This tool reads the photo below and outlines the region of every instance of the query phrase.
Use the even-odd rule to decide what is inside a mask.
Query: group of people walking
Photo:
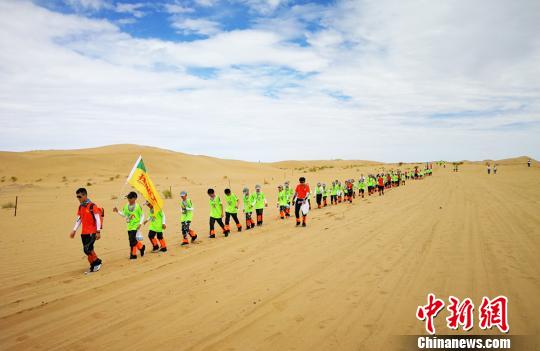
[[[359,179],[334,180],[329,186],[318,181],[313,194],[304,177],[299,177],[299,182],[293,191],[288,180],[277,187],[277,207],[280,219],[284,220],[291,217],[291,209],[294,209],[295,226],[307,227],[307,217],[311,204],[311,198],[314,194],[317,208],[352,202],[354,198],[374,195],[377,191],[380,196],[384,195],[384,190],[404,185],[408,179],[421,179],[432,174],[432,165],[428,165],[423,169],[416,168],[412,171],[393,171],[370,174],[366,177],[362,174]],[[209,201],[209,239],[216,238],[216,224],[220,227],[224,238],[231,234],[231,221],[240,233],[244,228],[239,218],[240,204],[245,218],[245,230],[251,230],[264,224],[264,211],[269,205],[260,185],[256,185],[252,193],[248,187],[244,187],[240,197],[227,187],[223,192],[223,201],[213,188],[207,190]],[[149,201],[143,204],[149,208],[146,215],[141,205],[137,202],[138,196],[133,190],[126,195],[127,202],[121,210],[114,206],[113,211],[123,218],[126,223],[130,249],[129,258],[133,260],[145,255],[146,246],[140,229],[149,222],[148,238],[152,247],[152,252],[167,252],[167,246],[164,236],[164,231],[167,227],[165,214],[162,209],[155,209]],[[86,274],[100,271],[102,261],[94,251],[95,240],[99,240],[105,211],[89,199],[86,188],[80,188],[75,191],[79,202],[76,223],[70,235],[72,239],[81,225],[81,238],[84,252],[87,256],[90,267]],[[194,206],[186,191],[180,191],[180,199],[181,245],[188,245],[198,239],[197,233],[191,228],[194,212]]]

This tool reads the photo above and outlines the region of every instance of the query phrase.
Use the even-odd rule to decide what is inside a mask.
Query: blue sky
[[[0,150],[18,150],[87,147],[119,143],[134,143],[151,145],[191,153],[246,160],[319,159],[371,159],[390,161],[502,158],[527,154],[540,159],[540,75],[539,2],[531,0],[512,2],[501,0],[382,1],[356,0],[320,2],[273,0],[174,0],[140,1],[84,0],[7,0],[0,3],[0,121]],[[94,123],[107,128],[88,136],[88,128]]]

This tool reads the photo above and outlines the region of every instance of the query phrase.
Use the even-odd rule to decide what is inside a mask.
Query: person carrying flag
[[[126,220],[130,249],[130,259],[137,259],[137,249],[140,253],[141,257],[143,257],[145,252],[145,246],[142,242],[142,236],[139,231],[140,228],[145,218],[141,206],[136,202],[138,194],[132,191],[125,197],[128,199],[128,203],[123,208],[121,212],[115,206],[112,211],[117,213]]]

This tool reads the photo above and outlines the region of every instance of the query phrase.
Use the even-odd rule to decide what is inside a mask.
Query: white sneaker
[[[92,270],[92,272],[96,272],[100,270],[101,266],[101,264],[97,264],[99,265],[94,266]]]

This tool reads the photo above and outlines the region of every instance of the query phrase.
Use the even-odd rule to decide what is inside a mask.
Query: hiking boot
[[[167,248],[165,247],[163,247],[158,251],[163,252],[167,252]]]
[[[99,264],[96,264],[92,267],[90,269],[91,272],[95,272],[99,271],[101,267],[101,263],[97,263]]]
[[[215,234],[211,234],[210,233],[209,238],[215,238]]]
[[[159,246],[153,246],[153,248],[152,252],[154,253],[159,252],[160,249]]]
[[[140,250],[140,254],[142,258],[143,257],[145,252],[145,248],[146,248],[144,244],[143,246]]]
[[[137,259],[137,256],[135,255],[130,255],[130,259],[133,260],[133,259]]]
[[[302,227],[306,227],[306,223],[304,221],[302,224]]]
[[[192,243],[197,240],[197,235],[196,235],[192,237],[191,236],[191,241]]]

